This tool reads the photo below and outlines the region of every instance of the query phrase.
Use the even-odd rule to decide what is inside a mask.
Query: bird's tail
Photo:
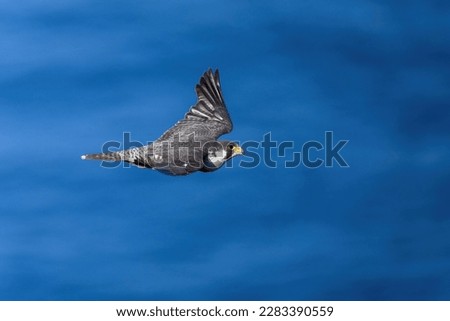
[[[123,160],[123,152],[111,152],[107,153],[89,154],[82,155],[81,158],[83,160],[96,160],[115,161],[119,161]]]

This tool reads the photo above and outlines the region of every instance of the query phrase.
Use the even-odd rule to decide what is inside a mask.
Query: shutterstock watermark
[[[242,156],[226,162],[224,166],[230,168],[236,166],[244,168],[254,168],[260,166],[265,166],[269,168],[296,168],[301,166],[312,169],[323,167],[330,168],[334,167],[345,168],[351,167],[347,161],[346,161],[342,152],[350,140],[343,139],[337,140],[333,131],[325,131],[323,137],[319,140],[309,140],[301,144],[295,141],[286,140],[280,141],[274,140],[271,132],[265,133],[260,141],[246,141],[242,142],[234,141],[240,145],[244,152]],[[165,150],[172,149],[170,155],[178,155],[183,154],[180,149],[191,150],[194,155],[196,149],[215,147],[218,142],[207,142],[202,144],[193,137],[189,136],[187,140],[181,140],[177,139],[173,142],[164,142]],[[103,144],[102,149],[102,153],[118,152],[118,151],[146,146],[150,143],[145,144],[131,139],[131,133],[124,132],[122,142],[116,141],[109,141]],[[132,167],[132,165],[125,162],[120,163],[118,162],[102,161],[101,167],[113,168],[121,166],[124,167]],[[179,159],[174,159],[175,164]]]
[[[245,151],[245,156],[251,159],[243,159],[239,164],[240,167],[247,168],[253,168],[263,163],[265,167],[274,168],[280,167],[291,168],[295,168],[303,165],[305,168],[317,168],[322,166],[329,167],[337,166],[342,167],[349,167],[348,163],[340,153],[350,140],[340,140],[334,143],[334,135],[332,131],[325,131],[323,143],[317,140],[311,140],[307,141],[300,146],[293,141],[277,141],[272,138],[271,132],[266,133],[261,141],[249,141],[242,143],[242,147]]]

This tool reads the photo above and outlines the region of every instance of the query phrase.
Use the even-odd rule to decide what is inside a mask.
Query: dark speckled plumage
[[[214,72],[210,69],[203,74],[195,88],[197,95],[197,101],[185,115],[183,119],[179,121],[159,138],[149,145],[116,152],[83,155],[81,159],[86,159],[110,161],[124,161],[145,168],[151,168],[170,175],[186,175],[196,171],[209,172],[218,169],[229,159],[236,155],[242,154],[242,150],[236,143],[228,141],[217,141],[217,138],[224,134],[231,132],[233,125],[223,99],[218,69]]]

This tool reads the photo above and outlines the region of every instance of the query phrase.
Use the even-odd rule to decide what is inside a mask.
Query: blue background
[[[0,133],[1,137],[0,190],[0,299],[19,300],[113,300],[226,300],[407,300],[450,299],[450,130],[450,6],[448,1],[171,1],[29,1],[3,2],[0,6]],[[193,86],[208,67],[220,69],[225,99],[236,127],[226,138],[242,141],[259,141],[269,131],[275,141],[294,140],[297,152],[306,140],[324,141],[324,131],[333,131],[336,139],[351,140],[341,153],[351,168],[283,168],[283,157],[274,157],[279,166],[273,169],[261,164],[252,170],[238,167],[239,159],[233,159],[234,166],[211,174],[171,177],[136,168],[105,169],[97,162],[80,161],[80,154],[99,151],[107,140],[121,141],[123,132],[132,132],[132,140],[150,142],[181,118],[195,99]]]

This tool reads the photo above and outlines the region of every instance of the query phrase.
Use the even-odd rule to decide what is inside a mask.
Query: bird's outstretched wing
[[[189,110],[185,115],[184,119],[180,121],[162,135],[158,140],[159,141],[170,139],[176,134],[183,136],[194,132],[198,135],[201,131],[205,137],[211,140],[215,140],[222,135],[231,132],[233,126],[223,98],[218,69],[214,72],[210,69],[203,74],[195,88],[197,95],[197,102]]]
[[[223,99],[219,75],[219,71],[217,70],[213,73],[210,68],[208,71],[204,73],[200,80],[199,84],[197,84],[195,89],[197,94],[198,99],[196,104],[192,106],[185,116],[185,120],[210,121],[217,121],[224,132],[221,134],[229,133],[232,129],[232,123]]]

